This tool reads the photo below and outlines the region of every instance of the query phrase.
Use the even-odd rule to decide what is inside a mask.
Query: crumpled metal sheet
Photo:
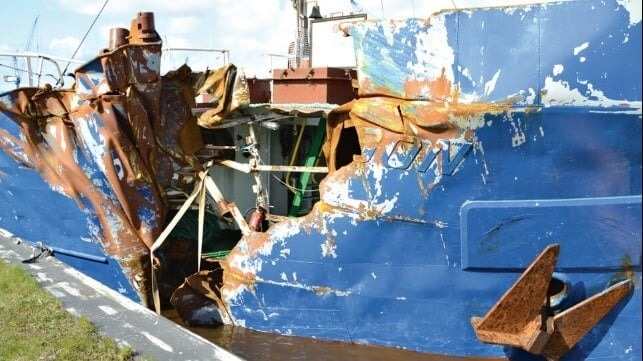
[[[207,110],[198,116],[198,125],[207,128],[215,128],[232,112],[238,108],[243,106],[247,106],[250,102],[249,88],[243,73],[239,72],[236,66],[231,63],[212,72],[207,72],[201,75],[203,79],[198,81],[198,86],[197,94],[209,94],[212,98],[212,108]]]
[[[5,94],[0,101],[0,110],[16,125],[4,124],[0,131],[0,148],[15,160],[40,173],[53,189],[75,200],[86,212],[89,223],[94,223],[93,231],[108,255],[116,259],[146,305],[149,291],[149,248],[162,230],[166,214],[165,189],[170,183],[175,166],[196,166],[199,162],[193,153],[203,146],[196,121],[189,110],[194,101],[190,69],[183,68],[163,79],[160,74],[160,54],[161,44],[159,36],[138,39],[133,28],[130,43],[105,52],[75,71],[76,88],[63,90],[41,89],[19,89]]]

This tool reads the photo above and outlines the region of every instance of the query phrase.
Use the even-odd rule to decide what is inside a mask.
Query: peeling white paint
[[[536,93],[534,89],[533,88],[529,88],[528,90],[529,94],[525,99],[525,100],[528,104],[532,104],[535,103],[536,95]]]
[[[391,212],[394,208],[398,200],[398,196],[395,196],[390,199],[388,199],[378,204],[374,204],[373,207],[378,214],[385,215]]]
[[[487,96],[491,94],[495,88],[496,84],[501,72],[501,69],[498,69],[496,73],[493,75],[492,79],[485,83],[484,90],[484,95]]]
[[[526,137],[525,133],[521,130],[518,130],[512,137],[512,147],[517,147],[525,143],[526,141]]]
[[[445,255],[445,258],[447,266],[451,265],[450,264],[450,262],[449,257],[447,252],[446,243],[443,236],[442,232],[440,232],[440,235],[441,241]]]
[[[629,25],[630,27],[634,26],[640,22],[642,18],[642,4],[641,0],[617,0],[617,3],[623,7],[629,14]]]
[[[576,56],[582,51],[588,48],[589,46],[589,42],[584,42],[584,43],[574,48],[573,52],[574,56]]]
[[[406,152],[402,151],[404,150],[399,150],[399,148],[395,148],[395,151],[388,153],[390,154],[388,160],[388,165],[393,168],[401,168],[404,164],[402,160],[399,157],[404,158]]]
[[[455,51],[449,46],[445,18],[444,14],[431,16],[431,25],[426,32],[422,32],[417,34],[415,53],[417,59],[417,63],[410,63],[406,66],[409,70],[419,75],[419,77],[429,79],[437,79],[441,77],[443,71],[446,79],[452,82],[454,81],[453,66],[455,62]],[[426,94],[421,94],[428,96],[428,90]]]
[[[323,191],[321,194],[321,198],[325,203],[341,207],[346,207],[352,209],[364,209],[368,207],[366,200],[353,199],[350,194],[350,190],[352,186],[353,179],[347,179],[345,184],[322,182]]]
[[[336,249],[336,244],[330,240],[328,238],[325,242],[320,245],[320,246],[322,250],[322,257],[327,257],[329,256],[333,258],[337,258]]]
[[[484,127],[486,123],[483,113],[479,113],[468,116],[465,118],[449,113],[449,121],[456,124],[460,125],[467,129],[471,129],[473,130]]]
[[[470,81],[471,81],[474,86],[476,85],[476,83],[472,78],[471,71],[467,68],[462,68],[461,65],[458,65],[458,69],[463,76]]]
[[[564,70],[564,66],[561,64],[556,64],[555,66],[554,64],[553,70],[552,72],[554,76],[556,76],[562,74]]]
[[[588,89],[587,96],[583,96],[578,89],[571,89],[569,83],[565,81],[554,81],[549,75],[545,80],[544,93],[542,97],[543,106],[552,106],[569,105],[582,106],[605,107],[627,107],[634,108],[637,114],[641,114],[641,101],[616,100],[607,98],[602,91],[595,89],[592,84],[587,84]]]
[[[285,287],[289,287],[306,290],[312,292],[318,293],[320,290],[324,290],[323,292],[327,293],[331,293],[335,295],[344,297],[349,295],[352,293],[349,291],[331,290],[324,287],[313,286],[305,285],[300,283],[284,282],[279,282],[257,278],[257,282],[260,282],[273,285]],[[240,321],[235,319],[235,324],[240,325],[237,321]],[[247,309],[249,311],[253,311],[255,310]]]

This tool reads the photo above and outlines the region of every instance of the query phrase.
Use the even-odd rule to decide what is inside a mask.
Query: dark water
[[[215,328],[187,327],[193,332],[245,359],[253,361],[257,360],[304,360],[337,361],[343,360],[370,361],[413,361],[417,360],[430,361],[488,360],[500,360],[502,359],[451,357],[436,355],[431,355],[398,349],[320,340],[252,331],[241,327],[222,326]],[[163,311],[164,316],[182,325],[181,319],[174,310]]]

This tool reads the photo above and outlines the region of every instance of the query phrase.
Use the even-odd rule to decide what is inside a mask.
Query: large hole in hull
[[[340,136],[339,142],[334,154],[336,167],[338,169],[352,162],[354,155],[361,155],[361,150],[358,135],[355,127],[348,127],[342,129]]]

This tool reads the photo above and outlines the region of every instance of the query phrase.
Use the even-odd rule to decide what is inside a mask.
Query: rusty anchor
[[[632,290],[632,281],[625,280],[615,284],[601,292],[555,315],[549,304],[548,289],[559,253],[559,245],[554,244],[546,247],[542,252],[529,266],[520,277],[488,312],[484,317],[472,317],[471,322],[478,339],[483,342],[520,348],[534,354],[541,355],[550,360],[558,360],[570,350],[591,329]]]

